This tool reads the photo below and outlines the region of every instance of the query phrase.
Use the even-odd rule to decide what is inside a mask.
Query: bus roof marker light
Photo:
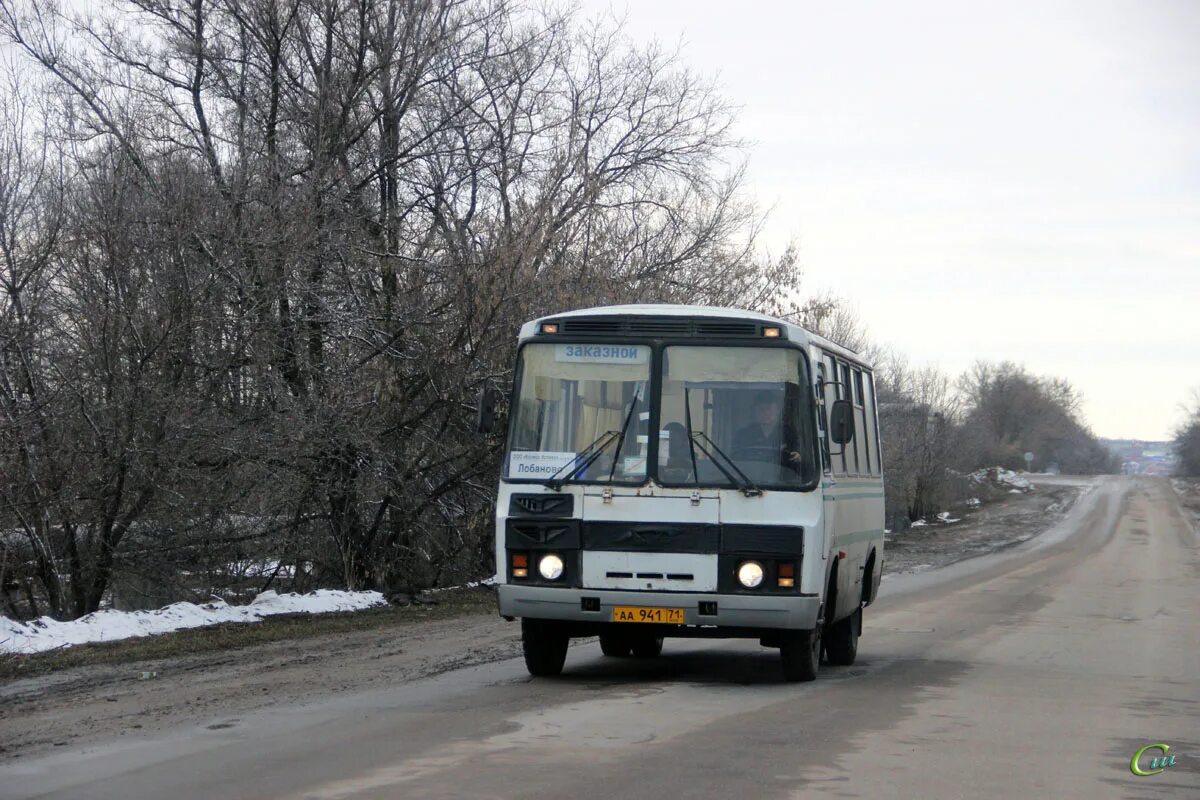
[[[555,334],[559,333],[559,323],[548,322],[546,323],[542,323],[540,327],[540,332],[544,334]]]
[[[763,328],[762,333],[763,337],[768,338],[781,338],[782,330],[778,327],[770,326]]]

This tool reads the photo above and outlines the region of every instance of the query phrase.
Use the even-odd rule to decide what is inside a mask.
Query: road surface
[[[1018,548],[938,570],[885,581],[883,598],[869,609],[856,666],[824,669],[814,684],[783,684],[776,653],[751,643],[668,640],[663,657],[650,662],[604,659],[594,642],[573,647],[561,679],[531,679],[516,659],[483,665],[388,689],[247,716],[226,728],[190,728],[155,738],[16,759],[0,768],[0,796],[82,798],[598,798],[970,798],[1183,798],[1200,796],[1200,542],[1165,480],[1101,478],[1058,527]],[[1169,743],[1177,764],[1155,776],[1136,777],[1128,769],[1133,752],[1150,743]]]

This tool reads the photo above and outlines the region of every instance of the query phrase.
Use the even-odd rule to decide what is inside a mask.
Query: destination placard
[[[548,478],[574,461],[576,454],[572,452],[538,451],[515,451],[510,454],[509,469],[508,475],[512,478]]]
[[[649,359],[649,347],[641,345],[603,344],[556,344],[555,361],[575,363],[617,364],[646,364]]]

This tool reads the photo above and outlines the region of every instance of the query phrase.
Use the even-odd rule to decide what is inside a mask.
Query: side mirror
[[[852,405],[848,399],[840,399],[833,402],[830,414],[830,436],[833,443],[840,445],[845,445],[852,441],[855,431],[855,423]]]
[[[499,400],[499,392],[494,386],[485,385],[481,391],[479,396],[476,420],[476,430],[480,433],[490,433],[494,430],[496,421],[496,411]]]

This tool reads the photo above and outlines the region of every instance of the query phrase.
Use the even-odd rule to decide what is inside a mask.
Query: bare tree
[[[1195,389],[1192,394],[1191,402],[1183,406],[1184,418],[1176,428],[1173,439],[1174,452],[1178,460],[1176,471],[1180,475],[1193,477],[1200,476],[1200,389]]]
[[[4,441],[5,458],[25,453],[28,466],[6,483],[10,515],[27,514],[28,541],[45,545],[36,593],[57,616],[77,615],[98,607],[115,581],[121,599],[155,582],[144,570],[192,573],[218,575],[250,547],[271,547],[293,581],[388,588],[421,585],[488,568],[489,503],[498,463],[498,439],[481,444],[468,429],[472,399],[481,383],[508,381],[517,324],[546,310],[626,300],[689,301],[776,310],[795,294],[799,276],[794,250],[769,258],[757,244],[763,216],[743,198],[740,144],[731,134],[733,111],[708,80],[685,68],[675,52],[631,45],[613,21],[583,22],[571,11],[513,8],[500,0],[285,0],[211,0],[183,3],[130,0],[101,15],[80,16],[46,3],[0,0],[0,35],[56,86],[47,140],[61,154],[61,200],[36,204],[58,227],[22,221],[13,241],[21,252],[43,252],[37,316],[11,314],[13,353],[33,352],[25,378],[5,361],[13,423]],[[8,290],[10,306],[34,289]],[[29,267],[9,268],[13,287]]]

